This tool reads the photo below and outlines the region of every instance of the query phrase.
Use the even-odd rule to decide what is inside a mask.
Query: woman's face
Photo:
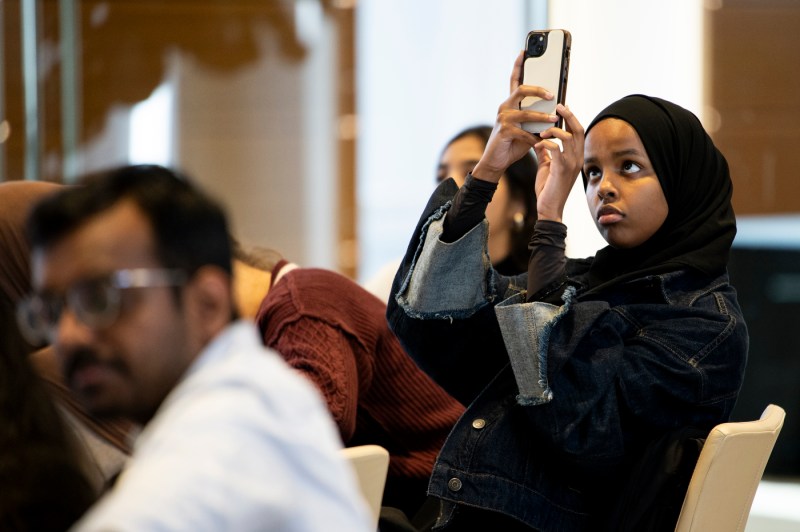
[[[519,211],[525,214],[522,202],[512,200],[505,179],[501,179],[494,195],[486,210],[486,217],[489,223],[490,256],[495,263],[505,258],[510,249],[510,240],[513,227],[513,218],[515,213]],[[459,139],[453,142],[444,150],[439,163],[437,174],[437,182],[441,182],[450,176],[455,180],[459,187],[463,185],[467,174],[471,172],[481,157],[485,148],[485,144],[479,137],[471,135]],[[505,240],[509,241],[507,245],[500,244]],[[493,255],[491,247],[496,247]],[[505,251],[501,250],[507,247]]]
[[[590,131],[585,141],[584,174],[587,179],[586,195],[588,204],[596,225],[604,238],[611,246],[618,248],[632,248],[645,242],[662,226],[668,214],[668,205],[661,186],[639,136],[631,125],[621,119],[609,118],[597,123]]]

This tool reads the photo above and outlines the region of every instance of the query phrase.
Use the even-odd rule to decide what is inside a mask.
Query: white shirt
[[[240,321],[227,328],[202,352],[141,433],[128,464],[112,490],[77,523],[75,530],[153,531],[170,530],[203,531],[318,531],[327,530],[356,531],[374,529],[351,470],[341,455],[339,434],[321,397],[311,383],[291,370],[275,352],[263,348],[253,323]]]

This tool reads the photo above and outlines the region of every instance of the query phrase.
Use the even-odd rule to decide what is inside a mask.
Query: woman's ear
[[[188,325],[195,334],[203,346],[223,330],[231,321],[234,314],[234,307],[230,274],[215,266],[204,266],[194,274],[184,289],[184,308]]]

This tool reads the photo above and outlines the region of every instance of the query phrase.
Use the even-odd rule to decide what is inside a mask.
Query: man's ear
[[[192,277],[184,290],[184,307],[188,323],[191,329],[196,332],[198,338],[203,346],[223,330],[231,321],[233,314],[233,301],[231,283],[231,276],[221,268],[214,266],[203,266]]]

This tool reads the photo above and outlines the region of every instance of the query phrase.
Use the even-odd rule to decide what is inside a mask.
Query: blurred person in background
[[[537,217],[534,183],[537,170],[537,163],[532,150],[507,168],[485,213],[489,226],[489,240],[488,253],[494,268],[501,274],[511,276],[527,272],[529,253],[528,246]],[[436,174],[437,184],[451,177],[461,186],[480,158],[492,132],[492,125],[478,125],[461,130],[447,142],[440,156]],[[399,258],[385,265],[372,277],[364,283],[365,288],[384,301],[388,301],[391,285],[400,263]]]

